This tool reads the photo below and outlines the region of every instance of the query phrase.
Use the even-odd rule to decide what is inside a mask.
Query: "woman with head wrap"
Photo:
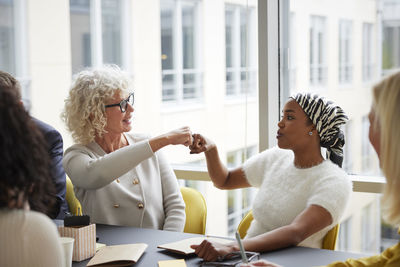
[[[400,144],[399,140],[400,132],[400,72],[396,72],[383,80],[373,87],[373,99],[371,109],[368,116],[370,122],[369,135],[369,139],[378,156],[380,165],[386,180],[386,183],[383,196],[383,213],[385,220],[394,226],[400,226],[400,169],[399,165],[400,157]],[[400,242],[397,243],[386,249],[380,254],[368,257],[356,259],[349,258],[344,262],[333,262],[325,267],[396,267],[400,266]],[[240,266],[253,267],[254,266],[265,267],[281,267],[271,262],[261,260],[248,264],[244,264]]]
[[[277,139],[278,146],[267,150],[251,158],[238,168],[229,170],[221,163],[215,143],[200,134],[193,134],[194,140],[190,148],[192,153],[198,153],[205,152],[209,174],[215,186],[221,189],[233,189],[253,186],[260,188],[253,204],[253,214],[254,218],[243,242],[244,249],[248,251],[268,251],[295,245],[321,248],[323,239],[327,232],[338,223],[344,211],[352,190],[351,183],[346,173],[340,168],[343,160],[342,148],[344,144],[344,136],[339,127],[347,121],[347,117],[340,107],[320,96],[309,94],[298,94],[291,97],[284,107],[282,117],[278,124]],[[223,245],[205,240],[199,245],[192,245],[197,255],[207,261],[213,261],[224,255],[239,250],[236,242],[227,245]],[[327,148],[327,160],[321,154],[321,146]]]

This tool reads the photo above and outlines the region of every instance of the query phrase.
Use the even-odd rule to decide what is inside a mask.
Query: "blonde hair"
[[[387,221],[395,225],[400,225],[400,138],[400,72],[397,72],[382,81],[373,88],[373,109],[378,122],[373,127],[379,127],[380,137],[380,164],[387,181],[384,192],[383,199],[383,213]]]
[[[74,76],[68,97],[65,101],[64,111],[62,112],[61,117],[66,124],[68,130],[70,131],[75,142],[86,145],[94,140],[96,136],[101,136],[106,132],[105,128],[107,123],[107,119],[105,115],[105,103],[117,94],[130,93],[132,82],[128,74],[124,72],[116,65],[107,65],[94,69],[87,69],[80,72]]]

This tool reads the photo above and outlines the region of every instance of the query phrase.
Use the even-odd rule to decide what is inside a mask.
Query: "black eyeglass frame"
[[[117,106],[119,106],[122,113],[126,112],[126,108],[128,104],[133,105],[134,103],[134,92],[130,93],[128,97],[125,99],[116,104],[111,104],[103,106],[106,108]],[[131,102],[130,103],[130,98],[132,98]]]

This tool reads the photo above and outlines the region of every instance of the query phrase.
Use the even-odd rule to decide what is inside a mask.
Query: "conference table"
[[[164,260],[185,259],[186,266],[200,266],[201,260],[193,255],[185,256],[170,252],[156,247],[159,245],[174,242],[193,237],[198,237],[201,235],[193,234],[167,231],[130,227],[106,225],[96,224],[96,234],[99,239],[98,242],[108,245],[113,245],[137,243],[145,243],[149,245],[137,263],[132,265],[135,267],[158,267],[158,261]],[[316,249],[303,247],[292,247],[284,249],[260,254],[260,258],[279,264],[286,267],[305,267],[326,265],[334,261],[342,261],[351,258],[359,258],[369,255],[353,253],[320,249]],[[86,266],[90,259],[79,262],[73,262],[72,267]]]

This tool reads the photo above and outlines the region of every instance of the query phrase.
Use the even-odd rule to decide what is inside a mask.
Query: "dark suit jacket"
[[[65,212],[68,212],[68,206],[65,198],[66,194],[66,175],[62,165],[63,153],[63,140],[61,135],[56,129],[49,125],[35,118],[32,118],[44,136],[45,139],[48,144],[48,151],[51,158],[51,174],[55,185],[57,202],[56,205],[57,206],[54,214],[47,214],[52,218],[63,219],[65,215]]]

